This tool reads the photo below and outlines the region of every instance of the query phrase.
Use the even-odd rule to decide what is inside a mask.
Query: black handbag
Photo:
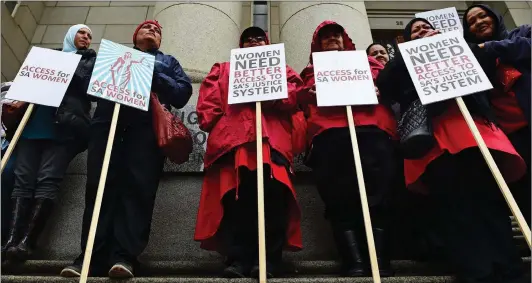
[[[423,105],[419,99],[415,99],[408,107],[402,115],[398,125],[398,132],[400,139],[400,149],[404,158],[407,159],[418,159],[422,157],[432,149],[435,143],[431,122],[427,108]]]

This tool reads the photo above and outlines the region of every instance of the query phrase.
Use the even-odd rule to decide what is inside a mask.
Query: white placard
[[[428,104],[487,90],[492,88],[492,85],[464,39],[461,32],[456,31],[399,44],[399,48],[422,104]]]
[[[105,39],[102,39],[95,65],[89,84],[88,93],[91,95],[125,105],[131,107],[147,111],[149,106],[151,86],[153,75],[155,56]]]
[[[37,47],[32,47],[14,80],[5,98],[42,105],[57,107],[59,106],[70,83],[81,58],[81,55]]]
[[[442,9],[429,11],[415,14],[415,18],[422,18],[426,19],[433,25],[435,29],[439,30],[443,33],[457,30],[463,33],[463,28],[459,16],[455,7],[446,8]]]
[[[329,52],[316,52],[312,54],[313,58],[314,73],[316,85],[317,101],[317,106],[336,106],[359,105],[367,105],[378,104],[378,99],[376,94],[369,63],[365,51],[333,51]]]
[[[261,101],[284,99],[288,98],[286,68],[284,44],[275,44],[271,45],[235,49],[231,50],[229,86],[228,103],[233,104]]]

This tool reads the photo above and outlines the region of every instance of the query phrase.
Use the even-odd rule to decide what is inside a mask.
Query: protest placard
[[[57,107],[59,106],[70,83],[81,58],[81,55],[37,47],[33,47],[30,51],[16,76],[5,98],[42,105]]]
[[[284,44],[270,45],[236,49],[231,50],[230,65],[229,92],[228,103],[233,104],[271,100],[284,99],[288,98],[286,68]]]
[[[340,52],[334,51],[329,52],[316,52],[312,54],[313,58],[314,72],[316,84],[317,102],[317,106],[337,106],[378,104],[378,98],[377,98],[367,55],[364,51],[344,51]]]
[[[147,111],[149,106],[150,94],[154,65],[155,57],[151,55],[108,40],[102,39],[95,65],[90,82],[88,92],[91,95],[142,110]]]
[[[464,39],[459,31],[454,31],[443,34],[399,44],[399,48],[416,89],[422,104],[428,104],[487,90],[492,88],[492,85]]]
[[[352,109],[351,105],[367,105],[378,104],[378,99],[376,94],[370,67],[367,55],[364,51],[331,51],[329,52],[318,52],[312,53],[316,90],[316,98],[318,107],[331,106],[346,106],[347,122],[350,134],[356,173],[364,223],[372,272],[373,282],[377,283],[381,283],[369,208],[363,173],[360,153],[357,139]]]
[[[453,31],[447,33],[399,44],[399,48],[422,104],[426,104],[455,98],[459,109],[463,116],[476,142],[510,209],[515,217],[528,245],[532,248],[532,237],[530,229],[494,159],[464,101],[461,96],[487,90],[493,87],[459,31]]]
[[[433,25],[435,29],[439,30],[443,33],[453,31],[458,31],[463,32],[463,28],[459,16],[455,7],[447,8],[418,13],[414,16],[417,18],[422,18],[426,19]]]

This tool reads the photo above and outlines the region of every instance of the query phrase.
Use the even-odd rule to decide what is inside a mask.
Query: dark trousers
[[[10,226],[11,216],[11,196],[14,185],[15,178],[14,173],[14,163],[16,156],[16,150],[11,156],[7,163],[1,176],[1,214],[2,212],[1,221],[1,231],[2,247],[7,238],[7,234],[9,230]],[[4,157],[5,151],[2,151],[2,157]]]
[[[458,276],[462,282],[501,282],[522,282],[522,262],[513,239],[511,224],[504,199],[490,171],[477,148],[465,150],[455,155],[446,154],[438,158],[429,165],[423,177],[423,181],[428,185],[430,192],[430,200],[433,208],[434,226],[444,242],[446,258],[455,268]]]
[[[531,130],[529,126],[508,135],[508,137],[516,150],[521,156],[524,159],[527,166],[527,173],[518,181],[509,185],[513,195],[517,203],[529,226],[530,226],[531,214],[532,214],[531,207],[531,197],[532,199],[531,190]]]
[[[357,179],[350,136],[347,127],[337,129],[330,129],[322,133],[314,139],[310,164],[315,175],[319,194],[325,205],[325,214],[335,228],[342,230],[354,230],[360,235],[361,239],[365,239],[363,219]],[[397,163],[394,158],[394,143],[385,132],[373,127],[357,127],[357,137],[361,158],[365,184],[373,227],[377,228],[386,229],[388,225],[389,194],[396,183],[395,175],[397,171]]]
[[[224,215],[220,229],[224,248],[230,261],[238,261],[245,264],[250,264],[257,261],[258,257],[258,222],[257,199],[257,172],[241,168],[239,174],[241,182],[238,191],[238,199],[236,199],[236,190],[233,190],[229,193],[225,195],[223,199]],[[286,236],[288,221],[287,215],[289,198],[291,198],[291,192],[285,185],[271,178],[269,172],[269,167],[265,165],[264,190],[265,214],[267,261],[276,264],[280,262],[282,258],[282,249],[286,241]]]
[[[19,139],[17,146],[17,158],[14,167],[15,182],[12,194],[12,198],[43,198],[55,200],[58,195],[60,186],[70,162],[77,154],[77,150],[73,142],[61,142],[53,140],[43,140]]]
[[[147,246],[150,233],[152,217],[156,194],[164,163],[164,158],[157,145],[154,132],[150,124],[137,123],[133,126],[126,126],[119,123],[116,134],[110,162],[95,240],[91,262],[92,274],[106,273],[111,265],[120,262],[137,265],[137,258]],[[106,123],[98,123],[91,126],[91,137],[88,150],[87,179],[81,241],[82,252],[75,262],[82,264],[92,217],[110,126]]]

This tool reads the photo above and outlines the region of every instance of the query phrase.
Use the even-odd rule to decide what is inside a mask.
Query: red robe
[[[311,143],[313,138],[325,130],[332,128],[343,128],[348,126],[346,111],[346,107],[341,106],[337,107],[318,107],[315,96],[309,93],[310,88],[314,86],[315,82],[313,65],[309,65],[302,71],[301,76],[305,84],[303,90],[298,98],[299,103],[305,106],[305,110],[308,124],[307,137],[309,143]],[[381,104],[376,105],[364,106],[353,106],[353,115],[356,126],[376,126],[387,133],[392,137],[396,138],[396,130],[397,124],[391,108]],[[325,26],[331,24],[336,24],[332,21],[325,21],[319,25],[314,33],[311,48],[311,52],[321,52],[321,46],[318,37],[319,30]],[[368,57],[371,69],[373,80],[377,78],[379,71],[384,68],[382,64],[372,57]],[[344,50],[355,50],[355,45],[344,30],[343,36]],[[310,55],[310,61],[312,64],[312,55]],[[356,95],[356,89],[353,94]]]
[[[448,106],[446,111],[440,116],[433,118],[433,133],[436,140],[436,143],[432,150],[422,158],[414,160],[404,160],[404,169],[406,185],[412,190],[420,192],[425,192],[425,188],[420,181],[420,177],[425,171],[427,166],[446,151],[452,154],[455,154],[467,148],[477,147],[478,146],[468,126],[455,101],[451,100],[446,102]],[[501,172],[508,183],[518,180],[524,175],[526,168],[524,161],[516,151],[502,130],[493,125],[489,126],[483,121],[475,118],[475,123],[498,165]]]
[[[238,188],[238,179],[236,167],[245,166],[252,170],[256,170],[255,144],[256,138],[255,103],[229,105],[227,101],[229,84],[230,62],[215,64],[201,86],[197,108],[198,117],[200,128],[209,133],[204,161],[206,174],[203,183],[194,239],[202,242],[202,248],[213,250],[219,250],[215,236],[223,216],[223,207],[221,201],[226,192]],[[289,206],[289,223],[287,231],[287,249],[298,250],[302,248],[300,225],[300,211],[296,198],[296,193],[289,178],[289,174],[284,167],[277,165],[270,160],[270,148],[274,149],[284,156],[291,163],[293,159],[292,118],[296,112],[296,95],[302,86],[302,82],[297,73],[287,66],[288,99],[262,102],[262,130],[264,142],[264,163],[269,164],[272,169],[271,176],[286,185],[292,193],[293,198]],[[228,158],[229,162],[214,162],[227,154],[232,154],[235,158]],[[299,129],[305,130],[300,124]]]
[[[516,99],[515,93],[512,88],[514,84],[522,75],[518,70],[510,66],[498,63],[497,76],[503,87],[493,89],[490,96],[492,106],[498,121],[503,131],[508,134],[515,132],[529,125],[528,122],[523,113]]]

